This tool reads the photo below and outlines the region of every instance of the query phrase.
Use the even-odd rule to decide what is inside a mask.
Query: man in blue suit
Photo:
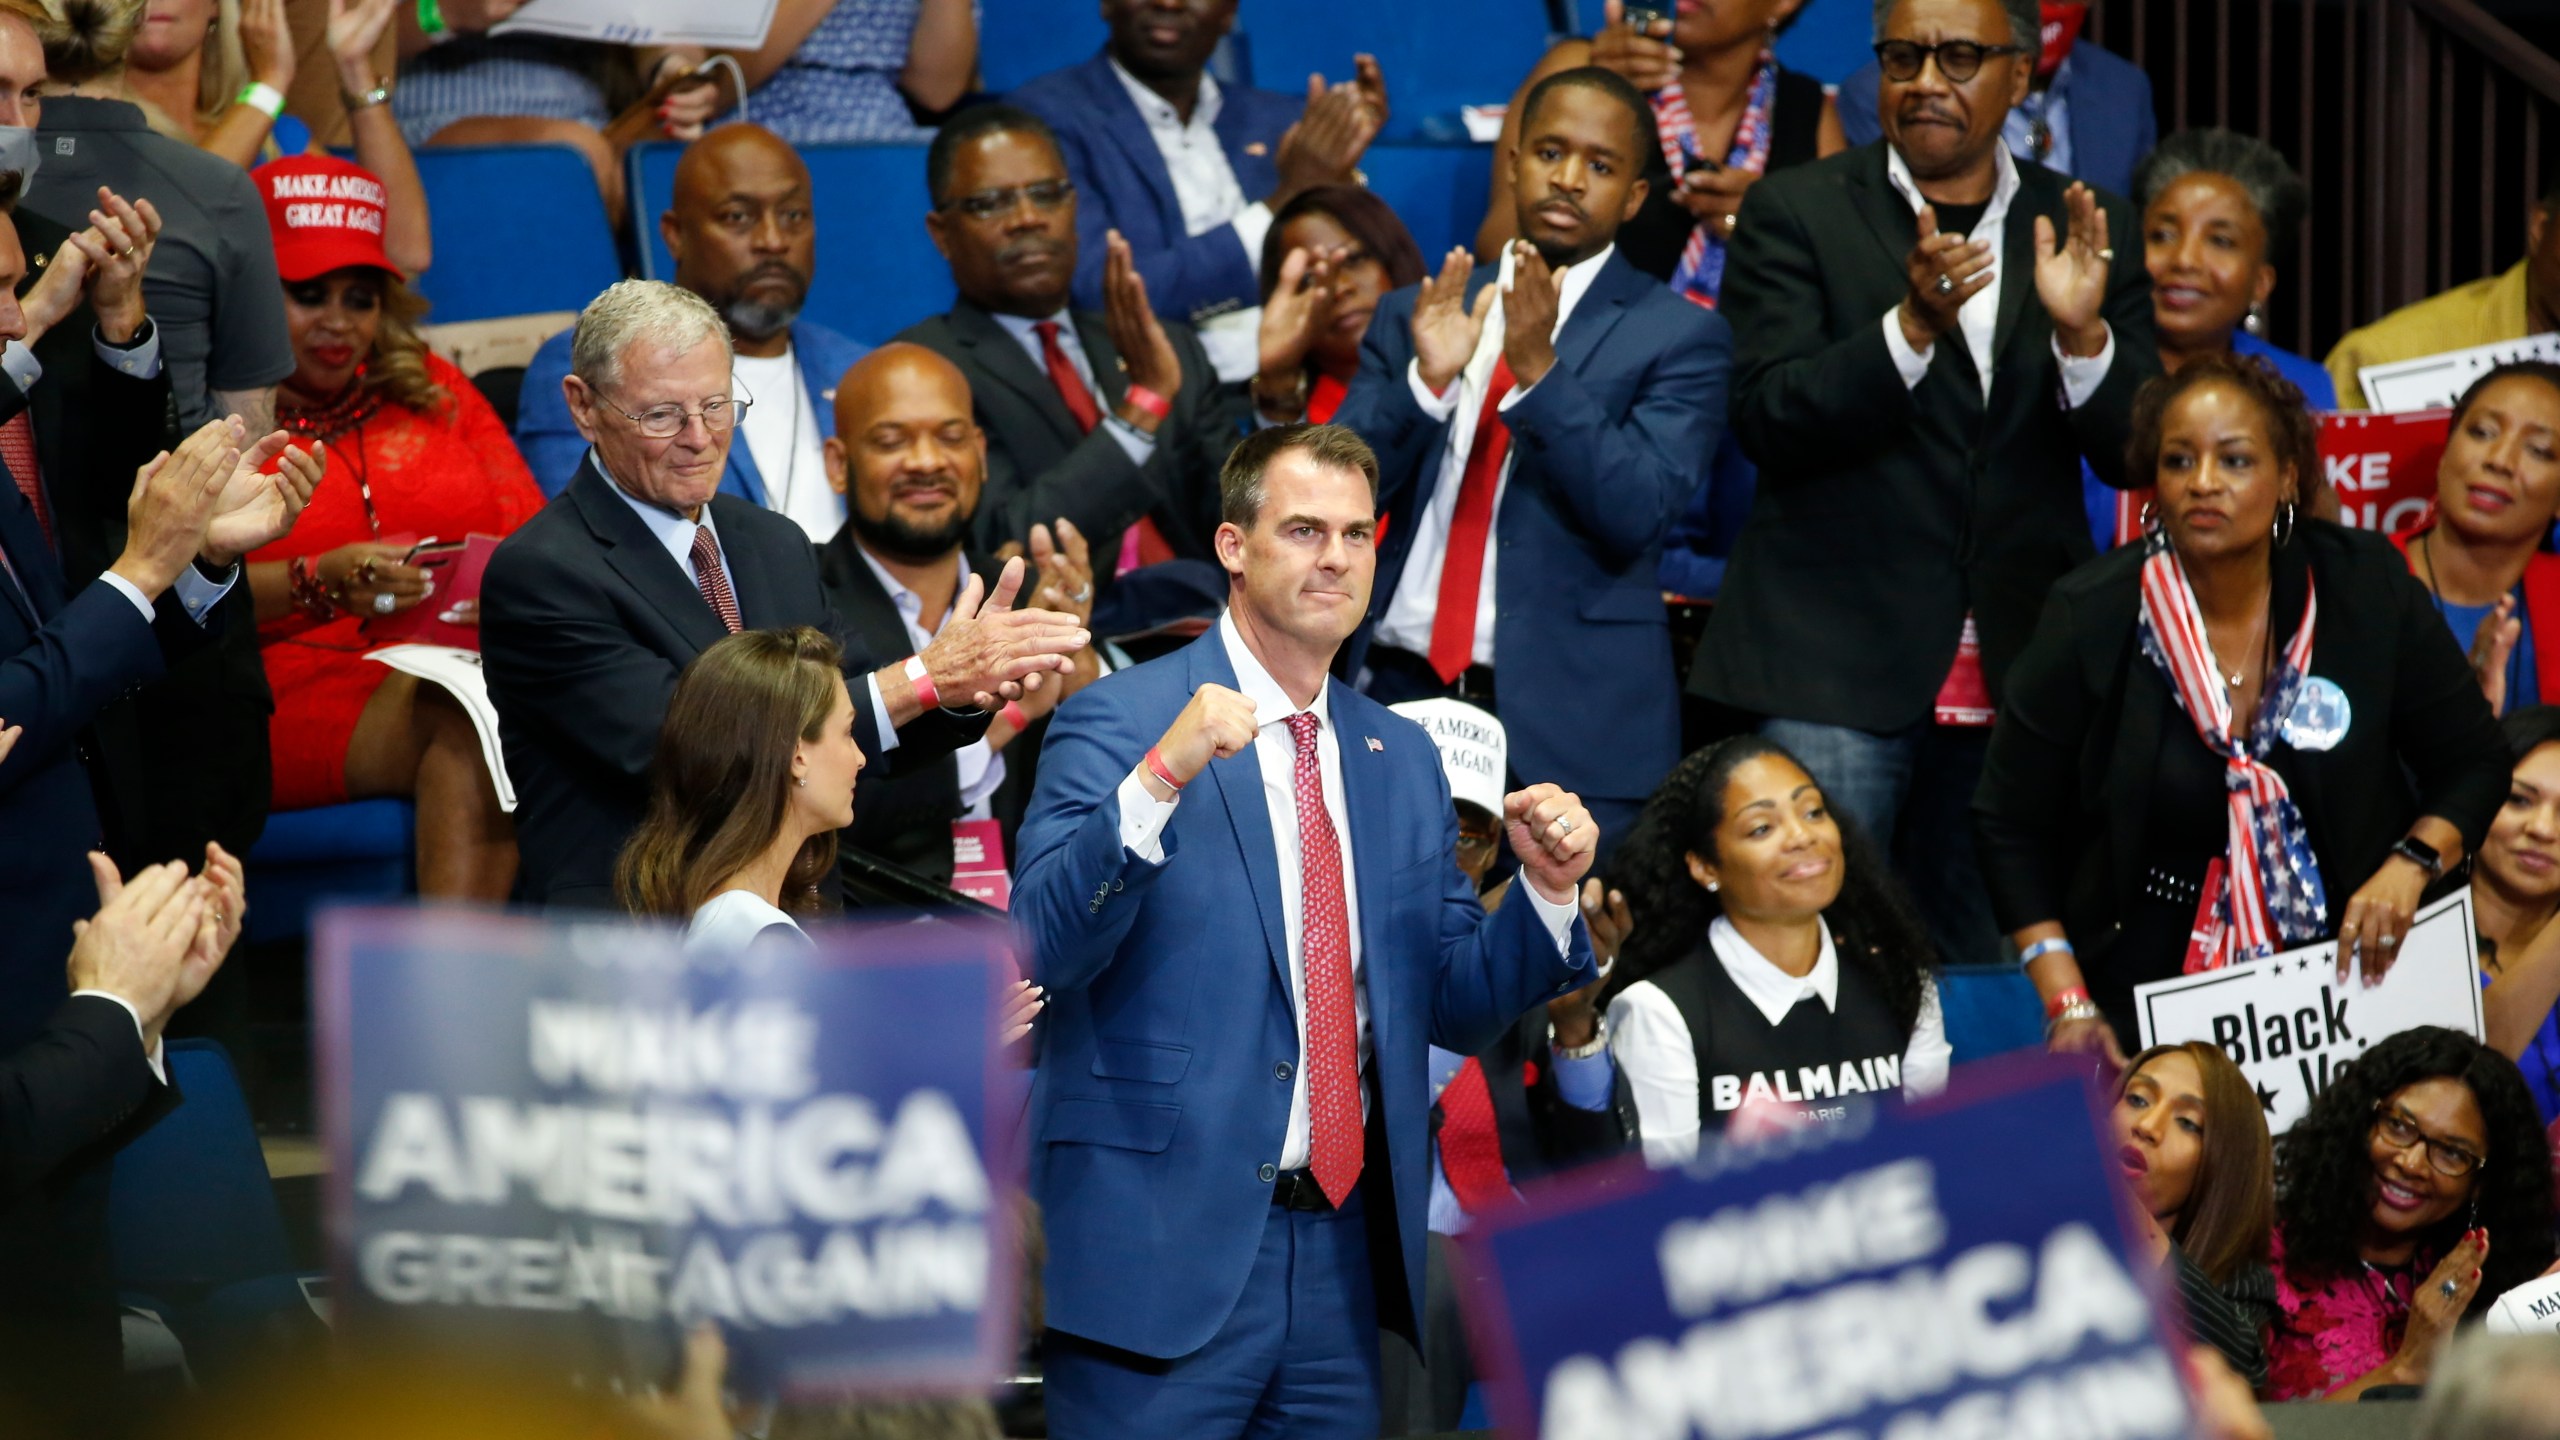
[[[1723,428],[1730,335],[1725,321],[1632,268],[1615,250],[1616,231],[1642,205],[1644,156],[1655,141],[1645,100],[1616,73],[1590,67],[1560,72],[1531,91],[1513,165],[1522,237],[1497,265],[1475,267],[1457,250],[1435,278],[1387,297],[1368,328],[1360,371],[1335,418],[1379,449],[1389,526],[1369,630],[1345,658],[1370,694],[1388,703],[1449,695],[1496,711],[1508,731],[1515,774],[1551,776],[1583,795],[1607,835],[1620,836],[1678,755],[1679,706],[1666,611],[1656,578],[1663,539],[1710,467]]]
[[[2004,140],[2016,158],[2034,161],[2117,195],[2133,194],[2133,172],[2158,141],[2151,82],[2141,69],[2095,44],[2079,45],[2075,41],[2047,46],[2026,99],[2011,110],[2003,125]],[[1881,70],[1872,59],[1839,85],[1835,103],[1844,133],[1851,147],[1868,145],[1883,136],[1878,110]],[[2050,40],[2054,26],[2048,21],[2044,28]]]
[[[1473,1054],[1530,1008],[1597,975],[1574,901],[1597,831],[1577,797],[1547,783],[1505,795],[1502,814],[1525,890],[1488,919],[1455,861],[1456,815],[1433,742],[1421,728],[1328,677],[1339,646],[1360,625],[1374,572],[1378,470],[1370,448],[1341,427],[1288,425],[1248,437],[1225,466],[1217,554],[1230,579],[1230,607],[1218,627],[1184,650],[1092,685],[1057,712],[1020,840],[1023,866],[1012,909],[1050,1003],[1032,1102],[1031,1189],[1042,1205],[1048,1240],[1046,1394],[1053,1436],[1194,1440],[1276,1434],[1366,1439],[1379,1433],[1379,1327],[1418,1337],[1429,1191],[1429,1046]]]
[[[834,401],[839,380],[870,348],[800,315],[814,271],[815,235],[808,170],[791,145],[759,125],[733,124],[716,129],[690,147],[679,162],[661,232],[674,261],[674,284],[707,298],[729,327],[733,342],[733,380],[753,399],[729,453],[719,492],[797,520],[816,544],[831,538],[844,521],[843,503],[825,478],[822,445],[834,435]],[[556,496],[569,486],[590,446],[573,420],[561,383],[571,371],[572,330],[546,341],[524,374],[515,440],[545,494]]]
[[[1331,86],[1311,75],[1304,95],[1221,85],[1205,71],[1209,58],[1235,23],[1236,0],[1101,0],[1110,35],[1104,51],[1089,61],[1028,81],[1008,98],[1052,127],[1080,193],[1075,304],[1101,311],[1107,231],[1118,230],[1130,246],[1157,312],[1193,325],[1223,381],[1243,382],[1256,368],[1258,268],[1271,219],[1297,192],[1323,184],[1355,183],[1358,160],[1387,119],[1386,85],[1373,57],[1357,56],[1354,80]]]

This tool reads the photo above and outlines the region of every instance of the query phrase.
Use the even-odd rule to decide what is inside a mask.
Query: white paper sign
[[[2484,1318],[2484,1328],[2492,1333],[2549,1335],[2560,1332],[2560,1276],[2546,1276],[2516,1287],[2497,1299]]]
[[[775,0],[596,0],[531,0],[489,31],[498,35],[529,33],[623,45],[662,45],[685,44],[750,52],[762,46],[775,14]]]
[[[2481,1037],[2483,1025],[2470,892],[2467,888],[2419,911],[2398,959],[2378,986],[2367,986],[2358,970],[2342,985],[2337,978],[2334,940],[2255,961],[2139,986],[2134,993],[2143,1047],[2200,1040],[2216,1043],[2236,1062],[2258,1092],[2271,1133],[2281,1134],[2306,1113],[2313,1098],[2373,1043],[2410,1028],[2434,1024]]]
[[[2394,412],[2450,407],[2478,376],[2501,364],[2521,360],[2560,361],[2560,332],[2551,332],[2405,360],[2361,367],[2358,373],[2369,410]]]
[[[488,695],[481,655],[474,651],[456,647],[414,643],[388,646],[369,652],[365,657],[444,688],[461,706],[473,724],[502,810],[511,814],[518,804],[503,758],[495,709]]]

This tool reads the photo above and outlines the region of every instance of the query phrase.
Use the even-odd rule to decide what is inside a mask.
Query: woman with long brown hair
[[[2173,1268],[2193,1339],[2213,1346],[2254,1389],[2265,1383],[2267,1367],[2262,1331],[2274,1315],[2275,1287],[2267,1262],[2274,1216],[2272,1144],[2257,1097],[2243,1073],[2217,1045],[2196,1041],[2152,1047],[2136,1056],[2120,1078],[2110,1118],[2120,1172],[2137,1205],[2139,1247],[2155,1264]]]
[[[776,929],[800,933],[795,918],[819,910],[821,887],[836,864],[838,833],[853,821],[854,783],[867,760],[854,737],[854,710],[841,673],[841,648],[825,631],[805,626],[781,630],[748,630],[723,639],[698,655],[678,677],[652,761],[647,812],[618,859],[616,894],[633,914],[688,918],[691,939],[738,946]]]

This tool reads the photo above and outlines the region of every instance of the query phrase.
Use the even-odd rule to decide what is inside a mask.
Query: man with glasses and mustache
[[[1217,475],[1240,427],[1200,341],[1186,325],[1156,318],[1148,285],[1118,234],[1108,235],[1102,310],[1071,309],[1071,287],[1078,267],[1080,196],[1049,126],[1026,110],[991,104],[966,110],[942,128],[928,152],[929,233],[949,264],[960,298],[948,313],[919,322],[896,337],[938,352],[961,370],[986,442],[988,471],[972,534],[983,548],[1025,543],[1034,524],[1067,520],[1090,539],[1100,580],[1173,557],[1208,563],[1218,518]]]
[[[671,202],[658,224],[674,261],[674,283],[705,298],[730,328],[736,393],[753,398],[720,481],[720,492],[794,519],[812,542],[825,542],[844,522],[843,501],[826,482],[821,447],[834,435],[836,382],[869,348],[800,314],[814,273],[815,232],[809,172],[792,146],[761,126],[742,123],[717,128],[685,151],[675,173]],[[540,486],[554,496],[570,483],[587,449],[565,402],[560,381],[570,372],[570,335],[565,332],[543,345],[524,375],[515,438]]]
[[[840,640],[858,741],[874,767],[897,771],[931,763],[981,735],[998,707],[1061,677],[1088,638],[1073,616],[1012,606],[1024,566],[967,583],[932,644],[874,652],[840,624],[821,584],[815,550],[795,523],[717,490],[749,399],[735,393],[727,326],[701,295],[657,281],[621,281],[590,302],[574,331],[564,399],[589,447],[571,484],[497,548],[482,582],[482,657],[519,806],[515,814],[525,895],[534,903],[565,907],[613,906],[612,864],[642,814],[648,769],[678,672],[706,647],[739,630],[818,626]]]
[[[1726,313],[1738,337],[1732,422],[1762,478],[1689,681],[1692,692],[1762,719],[1762,730],[1802,759],[1836,804],[1896,851],[1947,961],[1996,962],[2001,950],[1973,853],[1967,812],[2007,667],[2024,647],[2051,583],[2092,553],[2075,479],[2083,456],[2102,480],[2120,487],[2134,392],[2158,370],[2135,206],[2009,153],[2002,120],[2027,89],[2040,37],[2037,0],[1895,0],[1880,22],[1882,141],[1765,178],[1746,199],[1731,248]]]
[[[846,503],[847,522],[819,551],[821,583],[847,630],[876,654],[926,650],[955,616],[970,578],[995,576],[1001,567],[967,542],[987,471],[987,439],[974,420],[970,387],[958,368],[939,354],[913,344],[893,343],[870,354],[843,376],[836,390],[836,434],[824,449],[827,481]],[[866,767],[856,790],[855,821],[845,843],[940,882],[951,882],[961,835],[953,825],[997,820],[1007,848],[1025,799],[1041,736],[1021,739],[1061,699],[1102,674],[1100,655],[1088,644],[1064,679],[1002,707],[984,735],[945,757],[895,771]],[[1029,547],[1036,593],[1025,599],[1084,624],[1091,611],[1090,556],[1083,538],[1072,522],[1060,521],[1054,534],[1046,524],[1032,527]]]

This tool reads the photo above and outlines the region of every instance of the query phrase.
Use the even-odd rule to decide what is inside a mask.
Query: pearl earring
[[[805,787],[806,783],[806,776],[794,776],[794,785],[800,787]]]
[[[1705,888],[1712,893],[1718,891],[1719,887],[1718,882],[1710,880],[1706,884]]]

